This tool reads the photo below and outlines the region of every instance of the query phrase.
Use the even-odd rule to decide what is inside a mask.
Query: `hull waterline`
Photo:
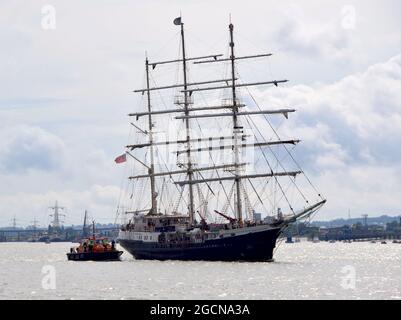
[[[109,251],[105,252],[91,252],[71,253],[67,253],[67,256],[68,260],[75,261],[112,261],[119,260],[119,259],[123,252],[121,251]]]

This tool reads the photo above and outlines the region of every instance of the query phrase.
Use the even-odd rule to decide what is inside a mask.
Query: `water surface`
[[[120,262],[80,262],[68,261],[65,254],[73,244],[69,243],[0,243],[0,299],[401,299],[401,244],[359,243],[318,243],[302,242],[291,244],[281,243],[275,254],[275,262],[270,263],[222,262],[212,262],[148,261],[134,260],[128,253],[124,253]],[[49,269],[55,271],[55,289],[49,288]]]

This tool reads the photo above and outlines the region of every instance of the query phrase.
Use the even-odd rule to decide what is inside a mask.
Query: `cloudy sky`
[[[115,166],[113,159],[123,152],[130,130],[127,114],[137,109],[137,97],[131,90],[143,86],[143,65],[145,50],[152,59],[176,58],[178,51],[178,29],[171,22],[181,11],[186,26],[188,56],[226,52],[229,13],[235,26],[239,53],[260,52],[273,52],[274,56],[269,60],[269,74],[291,80],[277,91],[260,88],[254,93],[262,100],[273,104],[294,106],[298,111],[284,127],[302,140],[297,150],[301,163],[314,183],[328,199],[328,203],[319,213],[319,220],[347,216],[350,209],[351,216],[387,214],[401,215],[401,26],[399,1],[324,1],[304,0],[302,6],[292,1],[230,1],[203,0],[139,1],[73,0],[65,1],[1,1],[0,13],[0,226],[10,225],[15,214],[20,225],[27,225],[35,217],[43,224],[49,223],[49,207],[57,199],[66,209],[66,223],[80,223],[85,208],[100,222],[113,221],[125,172],[122,166]]]

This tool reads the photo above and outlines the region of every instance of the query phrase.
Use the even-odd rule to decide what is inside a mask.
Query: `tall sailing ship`
[[[256,86],[278,86],[288,80],[277,80],[242,83],[237,67],[238,62],[267,57],[272,54],[260,54],[241,56],[235,56],[234,27],[230,21],[228,56],[220,54],[192,57],[186,55],[184,24],[179,16],[173,24],[180,27],[180,53],[178,59],[152,62],[145,59],[146,87],[135,91],[141,94],[146,110],[129,114],[138,123],[132,122],[137,143],[127,145],[125,154],[117,158],[116,162],[126,162],[134,173],[128,178],[129,208],[124,211],[126,219],[121,228],[118,239],[121,246],[137,259],[236,261],[272,261],[277,240],[286,228],[296,221],[308,218],[325,204],[326,200],[313,186],[294,158],[291,150],[300,140],[281,139],[274,126],[273,118],[283,116],[287,119],[295,110],[290,108],[269,110],[260,108],[248,88]],[[189,81],[189,68],[220,64],[226,67],[226,77],[205,81]],[[155,80],[158,68],[174,63],[179,69],[178,84],[158,85]],[[173,91],[175,107],[169,107],[159,95],[160,91]],[[159,139],[160,134],[172,127],[176,139]],[[291,201],[292,197],[288,193],[291,187],[301,198],[296,200],[297,210]],[[297,169],[287,169],[282,163],[290,158]],[[211,92],[222,92],[220,99],[214,98],[207,102]],[[313,192],[313,202],[306,197],[303,188]],[[159,154],[172,154],[175,161],[163,159]],[[297,176],[304,176],[306,183],[299,185]],[[267,216],[263,220],[257,210],[264,210]],[[156,108],[157,100],[162,101],[163,108]],[[268,137],[266,123],[271,130],[272,137]],[[281,155],[275,148],[282,148]],[[251,97],[243,98],[245,93]]]

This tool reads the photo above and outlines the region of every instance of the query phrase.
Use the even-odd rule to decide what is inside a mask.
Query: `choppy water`
[[[124,253],[121,262],[79,262],[67,261],[65,254],[72,244],[68,243],[0,243],[0,299],[401,299],[401,244],[343,243],[316,243],[302,242],[293,244],[281,244],[275,255],[275,263],[182,262],[136,261],[128,253]],[[53,280],[51,270],[56,272]]]

